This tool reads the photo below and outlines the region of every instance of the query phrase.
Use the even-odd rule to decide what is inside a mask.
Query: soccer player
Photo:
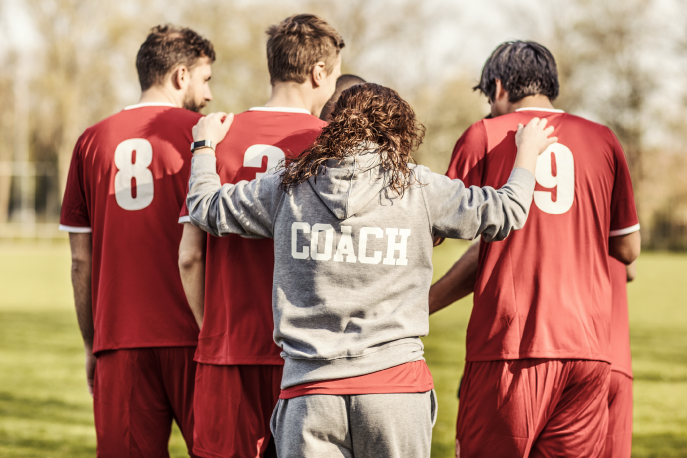
[[[457,142],[447,176],[463,180],[468,185],[499,186],[505,183],[516,152],[510,140],[518,124],[535,117],[545,117],[554,128],[558,139],[537,161],[534,203],[527,227],[502,242],[479,245],[478,269],[474,280],[474,305],[467,332],[466,368],[460,395],[456,448],[456,456],[599,456],[603,450],[607,425],[607,399],[610,379],[611,289],[608,254],[628,265],[635,260],[640,250],[639,228],[627,163],[620,144],[608,128],[553,108],[559,88],[555,60],[549,51],[538,43],[517,41],[501,44],[486,62],[478,88],[490,99],[492,119],[483,119],[469,128]],[[430,310],[434,311],[452,302],[466,286],[450,279],[455,272],[471,270],[464,262],[459,264],[432,288]],[[476,259],[474,246],[469,258]]]
[[[356,75],[344,74],[337,78],[335,92],[323,108],[319,117],[324,121],[328,121],[328,116],[333,110],[342,92],[352,86],[358,84],[365,83],[366,81]]]
[[[274,267],[273,241],[268,239],[252,240],[235,235],[223,239],[210,236],[190,224],[184,224],[184,233],[180,248],[180,267],[186,293],[201,331],[196,358],[198,363],[195,400],[195,454],[207,457],[274,456],[274,446],[270,439],[269,419],[278,400],[283,364],[279,349],[273,341],[272,290]],[[340,52],[345,43],[333,27],[315,15],[303,14],[290,17],[268,29],[267,56],[273,93],[265,106],[253,108],[236,116],[232,131],[218,148],[217,171],[223,184],[263,177],[286,158],[294,157],[311,145],[325,124],[317,117],[334,92],[341,65]],[[189,222],[188,213],[184,207],[179,222]]]
[[[609,256],[609,262],[612,291],[611,335],[611,377],[608,398],[609,418],[603,457],[609,458],[626,458],[631,456],[633,399],[631,357],[629,333],[629,324],[626,283],[634,280],[636,267],[634,263],[627,266]],[[478,269],[479,243],[474,243],[461,257],[446,275],[430,289],[429,310],[433,313],[474,292],[475,281]]]
[[[283,170],[252,181],[221,185],[212,148],[195,149],[188,202],[192,223],[217,236],[236,234],[274,238],[275,273],[273,291],[274,336],[285,360],[281,397],[270,422],[280,458],[345,456],[429,458],[432,426],[436,416],[436,402],[431,375],[424,361],[421,337],[428,332],[427,293],[432,277],[432,235],[470,239],[483,232],[487,240],[502,240],[525,223],[534,187],[534,171],[537,155],[555,141],[544,120],[532,119],[527,127],[517,129],[518,152],[509,180],[502,189],[470,187],[412,164],[411,153],[421,144],[425,132],[411,108],[394,90],[370,83],[353,86],[342,93],[328,124],[311,147],[283,166]],[[232,114],[222,123],[223,112],[204,117],[193,130],[195,142],[220,142],[231,124]]]
[[[195,368],[193,358],[199,330],[185,297],[177,265],[177,252],[183,231],[174,225],[186,194],[190,162],[191,129],[201,116],[197,113],[211,98],[209,82],[215,54],[211,43],[192,30],[170,26],[154,27],[138,51],[136,65],[142,92],[140,102],[88,128],[78,140],[74,150],[62,207],[60,229],[69,232],[72,255],[72,279],[78,320],[85,347],[87,382],[94,401],[98,457],[139,457],[166,456],[173,418],[180,427],[191,455],[193,444],[193,395]]]

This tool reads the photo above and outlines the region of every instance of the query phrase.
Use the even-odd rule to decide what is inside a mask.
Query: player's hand
[[[86,348],[85,369],[86,369],[87,381],[89,393],[93,398],[94,377],[96,362],[96,357],[90,349]]]
[[[557,137],[550,136],[554,130],[553,126],[546,127],[547,123],[547,118],[540,119],[535,117],[525,126],[519,123],[515,138],[517,149],[517,154],[515,163],[515,167],[521,167],[527,169],[533,174],[536,166],[537,157],[541,154],[551,145],[557,142]]]
[[[225,137],[234,119],[234,115],[231,113],[216,112],[208,115],[200,119],[196,125],[192,128],[193,140],[196,141],[211,140],[215,146],[219,144]],[[198,152],[212,152],[211,148],[203,148],[198,150]]]

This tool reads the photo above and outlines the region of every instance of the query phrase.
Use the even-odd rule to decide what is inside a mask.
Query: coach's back
[[[606,127],[559,110],[537,109],[519,109],[514,113],[480,121],[467,130],[456,145],[448,172],[449,177],[463,180],[466,185],[499,187],[506,183],[514,162],[516,153],[513,139],[518,123],[526,124],[533,117],[546,117],[559,141],[539,157],[535,174],[537,182],[528,225],[502,242],[481,243],[478,276],[476,280],[474,306],[467,333],[467,361],[475,361],[532,358],[579,359],[610,361],[610,330],[611,296],[608,259],[608,237],[636,231],[638,222],[628,167],[621,147],[613,133]]]
[[[77,143],[74,151],[62,210],[61,227],[72,232],[93,232],[93,263],[92,294],[95,331],[93,352],[126,348],[180,346],[196,345],[199,330],[185,297],[178,269],[178,249],[183,229],[175,222],[185,198],[190,165],[191,128],[201,116],[196,113],[166,104],[142,104],[129,107],[86,130]]]

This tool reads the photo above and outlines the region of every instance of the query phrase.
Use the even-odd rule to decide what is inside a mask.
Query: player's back
[[[530,358],[568,358],[610,361],[610,333],[611,295],[608,260],[608,235],[632,232],[637,222],[628,170],[622,149],[609,128],[557,110],[526,110],[478,122],[458,141],[448,176],[463,179],[467,184],[500,187],[506,183],[516,156],[514,136],[518,123],[526,124],[533,117],[546,117],[559,141],[538,158],[535,177],[537,181],[534,198],[525,228],[512,234],[503,242],[480,244],[480,268],[475,289],[475,304],[468,329],[467,359],[473,361]]]
[[[208,237],[206,260],[206,283],[204,323],[195,360],[207,364],[283,364],[279,349],[273,341],[272,298],[272,285],[274,266],[274,249],[272,239],[255,240],[232,235],[222,238]],[[326,123],[304,110],[261,107],[236,115],[228,135],[217,147],[217,171],[223,184],[258,178],[276,167],[284,158],[295,157],[312,144]]]
[[[93,232],[93,291],[95,331],[94,352],[122,348],[179,346],[196,345],[198,328],[184,294],[178,268],[178,249],[183,229],[175,222],[185,198],[191,157],[189,148],[192,141],[191,130],[199,118],[200,114],[168,105],[142,104],[129,107],[86,130],[75,146],[62,212],[61,225],[72,232],[88,228]]]

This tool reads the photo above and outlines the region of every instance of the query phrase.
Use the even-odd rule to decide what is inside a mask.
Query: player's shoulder
[[[328,124],[304,109],[281,108],[273,107],[253,107],[248,110],[238,114],[235,118],[250,122],[262,123],[267,121],[295,127],[308,128],[315,128],[320,129]]]
[[[307,138],[311,141],[318,136],[322,129],[327,123],[305,111],[282,111],[283,109],[268,110],[269,106],[251,109],[236,115],[229,135],[248,136],[268,134],[270,135],[299,142],[301,138]]]
[[[194,126],[203,115],[186,109],[169,106],[159,106],[155,105],[147,106],[140,106],[134,105],[123,109],[113,114],[91,126],[85,130],[84,134],[95,134],[132,125],[136,125],[143,122],[148,123],[152,123],[157,121],[168,128]]]
[[[567,126],[572,124],[590,130],[597,131],[604,134],[611,132],[610,128],[602,124],[588,119],[581,116],[568,113],[564,113],[565,116],[563,120]]]

